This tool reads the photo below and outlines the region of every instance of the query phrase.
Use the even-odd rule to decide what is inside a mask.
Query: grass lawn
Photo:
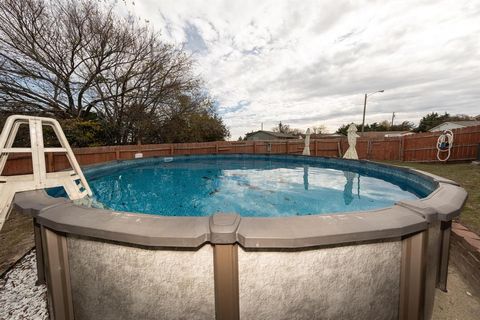
[[[480,165],[474,165],[470,163],[446,164],[415,163],[390,161],[385,161],[385,163],[402,166],[407,166],[416,169],[421,170],[456,181],[458,183],[468,192],[468,200],[460,216],[457,220],[464,225],[476,233],[480,235]]]

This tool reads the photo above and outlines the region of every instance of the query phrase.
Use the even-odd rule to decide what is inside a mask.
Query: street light
[[[366,94],[365,93],[364,103],[363,118],[361,131],[363,134],[364,130],[365,119],[366,109],[367,97],[376,93],[383,93],[384,91],[385,90],[381,90],[374,92]]]

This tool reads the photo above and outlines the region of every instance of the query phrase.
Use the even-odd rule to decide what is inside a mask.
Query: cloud
[[[464,0],[389,1],[385,2],[354,1],[230,0],[193,1],[189,0],[139,0],[131,10],[150,21],[162,34],[165,40],[180,45],[191,51],[197,61],[196,70],[204,79],[210,91],[218,101],[220,113],[231,130],[233,139],[264,124],[265,128],[273,127],[280,121],[305,129],[314,125],[324,125],[333,132],[341,124],[353,121],[361,122],[363,108],[363,93],[384,89],[386,93],[369,96],[367,111],[367,122],[390,119],[392,112],[396,112],[396,121],[418,121],[421,116],[432,111],[469,114],[478,114],[480,97],[480,41],[480,2]]]
[[[238,101],[235,105],[231,106],[223,107],[225,106],[219,106],[219,110],[220,114],[233,113],[238,111],[243,110],[248,107],[251,103],[250,101],[242,100],[240,101]]]

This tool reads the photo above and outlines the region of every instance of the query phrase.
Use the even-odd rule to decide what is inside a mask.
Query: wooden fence
[[[197,154],[219,154],[240,153],[263,154],[301,154],[304,147],[304,140],[278,140],[276,141],[226,141],[194,143],[142,145],[108,146],[103,147],[77,148],[73,150],[80,164],[87,165],[116,160],[124,160],[134,158],[135,153],[142,152],[144,157]],[[437,151],[436,144],[440,132],[430,132],[401,137],[374,139],[365,139],[361,138],[357,140],[357,152],[360,159],[379,160],[395,160],[413,162],[433,162],[437,161],[436,155]],[[449,161],[464,161],[477,159],[477,155],[480,142],[480,126],[477,126],[454,130],[454,144]],[[310,146],[311,156],[318,156],[337,157],[342,156],[349,146],[346,138],[332,138],[328,139],[311,140]],[[3,175],[24,174],[33,172],[30,154],[11,154],[4,169]],[[68,162],[64,155],[59,153],[48,153],[46,157],[47,169],[50,172],[69,168]]]

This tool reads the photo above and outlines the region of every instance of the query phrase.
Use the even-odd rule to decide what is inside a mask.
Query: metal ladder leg
[[[8,188],[7,187],[5,183],[1,183],[0,186],[0,230],[1,230],[11,211],[11,206],[15,193],[12,189]]]

